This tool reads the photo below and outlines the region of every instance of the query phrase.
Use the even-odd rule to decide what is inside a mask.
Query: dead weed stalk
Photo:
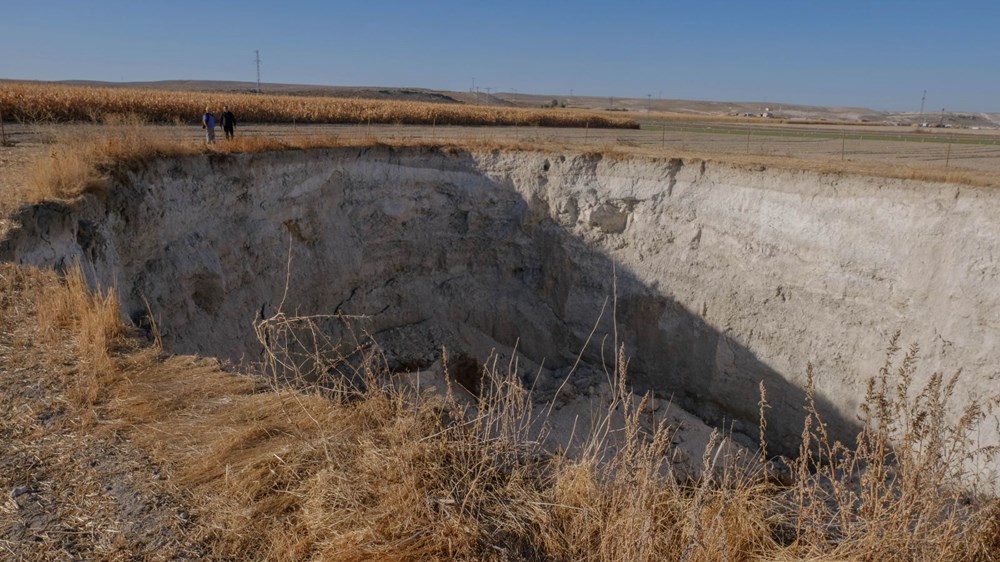
[[[997,447],[980,447],[975,438],[979,427],[997,404],[997,398],[967,401],[959,416],[950,415],[959,373],[946,378],[935,372],[919,392],[913,388],[919,357],[919,346],[913,345],[899,357],[898,332],[892,338],[880,373],[869,381],[860,417],[863,426],[852,447],[831,439],[817,407],[812,367],[807,368],[806,411],[801,449],[796,463],[794,493],[796,500],[794,546],[811,555],[828,553],[849,559],[876,560],[979,560],[988,552],[987,544],[996,544],[996,530],[973,525],[985,505],[974,496],[979,475],[968,472],[980,460],[993,461]]]
[[[480,395],[468,400],[448,382],[446,392],[430,392],[389,371],[377,345],[358,326],[364,319],[329,316],[295,317],[278,313],[255,324],[262,352],[258,378],[222,372],[215,362],[192,357],[118,356],[113,348],[127,333],[112,295],[90,294],[78,269],[39,300],[39,319],[53,338],[68,329],[92,378],[77,402],[99,408],[102,417],[172,471],[171,480],[192,502],[193,533],[221,560],[421,560],[692,561],[797,558],[861,560],[995,560],[1000,537],[997,506],[968,495],[963,460],[992,450],[970,450],[970,438],[992,404],[970,403],[955,423],[945,412],[955,389],[954,378],[933,377],[921,392],[911,391],[918,360],[915,346],[894,364],[898,349],[894,338],[882,371],[872,380],[862,413],[863,429],[854,448],[830,440],[810,380],[801,453],[795,465],[795,481],[787,488],[768,482],[758,460],[732,460],[717,433],[704,452],[702,478],[682,481],[671,469],[673,431],[664,425],[645,430],[641,420],[646,401],[628,390],[626,350],[619,345],[609,377],[613,396],[578,456],[543,450],[544,422],[514,370],[492,358],[483,365]],[[439,369],[450,382],[447,350],[443,350]]]

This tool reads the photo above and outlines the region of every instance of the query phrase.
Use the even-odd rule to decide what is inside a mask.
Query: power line
[[[261,93],[260,78],[260,65],[261,61],[259,55],[259,50],[255,50],[255,54],[256,72],[257,80],[256,93],[259,94]]]

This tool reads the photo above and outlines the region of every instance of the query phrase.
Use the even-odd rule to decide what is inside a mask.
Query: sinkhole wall
[[[758,385],[763,380],[771,403],[769,433],[776,450],[793,451],[800,433],[807,361],[814,365],[821,403],[836,436],[850,438],[868,377],[876,374],[891,334],[898,329],[923,347],[923,378],[937,370],[965,369],[958,398],[989,395],[1000,372],[1000,286],[998,282],[1000,196],[990,190],[908,181],[760,168],[678,159],[604,158],[600,155],[376,147],[233,155],[203,155],[159,160],[122,174],[103,199],[89,196],[71,204],[48,203],[23,209],[14,219],[19,224],[0,245],[0,259],[57,268],[79,259],[93,280],[118,289],[131,315],[142,317],[147,299],[170,351],[254,360],[259,352],[251,326],[256,316],[273,314],[281,302],[288,313],[366,315],[365,325],[401,369],[426,366],[446,344],[450,350],[482,359],[493,350],[516,355],[528,378],[539,372],[544,386],[557,387],[594,331],[569,389],[574,392],[604,376],[600,364],[612,362],[615,337],[626,346],[631,380],[639,390],[651,390],[708,421],[752,436],[756,433]]]

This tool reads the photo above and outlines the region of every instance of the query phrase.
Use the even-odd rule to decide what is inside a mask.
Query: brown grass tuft
[[[30,190],[27,195],[32,202],[47,200],[70,200],[86,193],[102,196],[106,192],[109,175],[113,170],[147,161],[153,158],[193,153],[198,150],[197,145],[182,143],[166,139],[149,130],[140,117],[133,115],[108,116],[109,124],[105,126],[73,127],[54,127],[50,129],[51,142],[48,153],[33,161],[29,167],[27,184]]]
[[[58,342],[66,331],[73,334],[72,344],[76,347],[80,360],[71,384],[72,390],[69,397],[73,405],[87,411],[100,400],[103,387],[116,378],[118,366],[114,357],[115,351],[125,343],[129,332],[122,321],[117,294],[114,290],[103,291],[91,291],[80,267],[76,265],[68,270],[60,281],[58,289],[40,293],[36,305],[39,322],[43,333],[53,342]]]

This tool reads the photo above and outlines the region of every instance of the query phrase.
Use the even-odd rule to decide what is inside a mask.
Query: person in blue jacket
[[[215,140],[215,133],[214,129],[216,125],[216,120],[214,115],[207,106],[205,112],[202,118],[202,126],[206,133],[206,144],[214,144]]]

